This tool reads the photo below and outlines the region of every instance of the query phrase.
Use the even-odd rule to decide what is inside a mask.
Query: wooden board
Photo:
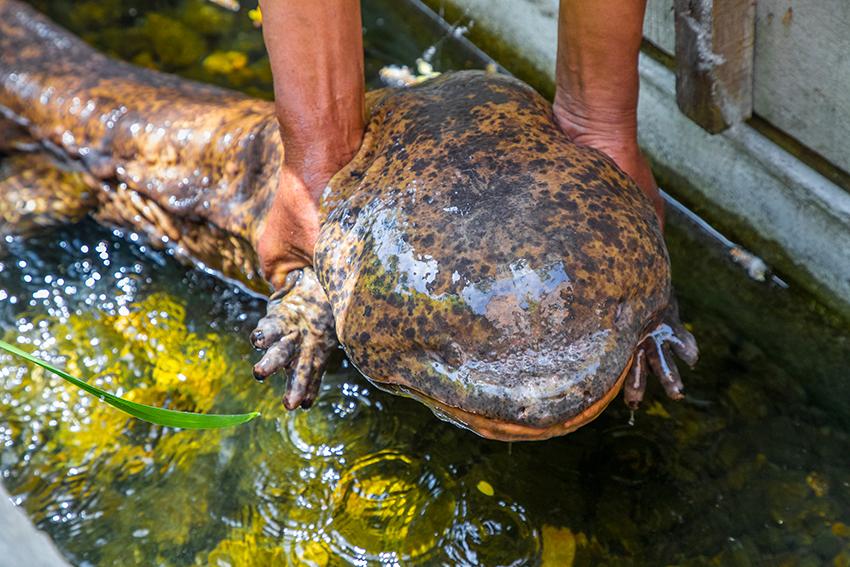
[[[648,0],[644,24],[644,37],[658,48],[670,56],[674,55],[675,51],[674,0]]]
[[[752,109],[752,75],[755,13],[754,0],[675,0],[676,52],[676,82],[677,102],[682,112],[712,134],[716,133],[750,117]]]
[[[754,66],[754,112],[844,170],[850,173],[850,2],[846,0],[759,0],[757,7],[757,21]]]

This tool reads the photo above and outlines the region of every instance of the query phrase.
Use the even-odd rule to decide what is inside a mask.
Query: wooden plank
[[[752,111],[752,79],[755,13],[754,0],[675,0],[676,56],[676,81],[677,103],[685,114],[709,132],[717,133],[749,117]]]
[[[648,0],[644,22],[644,37],[648,40],[656,47],[668,55],[673,56],[675,52],[674,0]]]
[[[754,65],[754,112],[782,131],[798,140],[846,172],[850,172],[850,3],[846,0],[819,0],[815,2],[787,0],[759,0]]]

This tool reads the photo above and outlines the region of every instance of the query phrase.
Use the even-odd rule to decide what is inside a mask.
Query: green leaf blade
[[[165,409],[138,403],[116,396],[73,376],[43,360],[19,348],[4,341],[0,340],[0,349],[22,358],[29,362],[37,365],[54,374],[129,415],[158,425],[186,429],[214,429],[234,426],[249,422],[261,414],[257,412],[240,414],[203,414]]]

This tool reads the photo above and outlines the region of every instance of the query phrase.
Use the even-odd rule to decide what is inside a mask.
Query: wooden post
[[[710,133],[718,133],[732,125],[750,117],[752,110],[753,55],[755,24],[755,0],[675,0],[676,68],[676,85],[677,103],[682,112]]]

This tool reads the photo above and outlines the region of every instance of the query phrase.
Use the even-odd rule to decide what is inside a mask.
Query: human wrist
[[[637,114],[635,106],[628,104],[624,105],[589,102],[558,88],[553,106],[554,117],[563,131],[576,143],[594,146],[601,143],[624,145],[637,149]]]
[[[328,181],[352,159],[359,148],[360,139],[352,137],[342,138],[338,137],[324,138],[320,135],[314,137],[308,144],[299,144],[295,141],[284,144],[284,166],[290,171],[302,179],[310,194],[316,199],[320,196]]]
[[[637,137],[637,121],[636,112],[595,105],[587,105],[563,98],[557,98],[552,110],[556,121],[568,137],[577,144],[591,147],[604,153],[614,160],[616,164],[632,178],[653,204],[662,227],[664,223],[664,205],[651,169],[638,144]]]

